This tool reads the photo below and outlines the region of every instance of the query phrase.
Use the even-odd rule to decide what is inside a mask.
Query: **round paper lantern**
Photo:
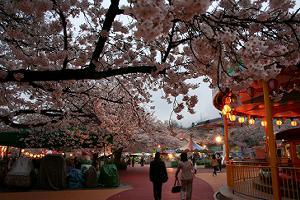
[[[281,126],[283,122],[281,121],[283,120],[278,119],[280,120],[276,120],[276,124],[279,126]]]
[[[235,121],[236,120],[236,116],[234,114],[230,114],[229,117],[230,121]]]
[[[264,120],[262,121],[261,122],[261,126],[265,127],[267,124],[268,123]]]
[[[244,117],[239,117],[238,120],[239,123],[244,123]]]
[[[297,126],[297,121],[293,120],[291,122],[291,126],[294,126],[292,127]]]
[[[255,122],[256,121],[252,118],[250,118],[248,122],[250,125],[253,125]]]

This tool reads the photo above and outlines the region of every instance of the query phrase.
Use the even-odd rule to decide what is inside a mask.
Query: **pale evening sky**
[[[219,112],[213,105],[212,100],[212,90],[208,86],[209,84],[202,81],[203,78],[198,78],[192,81],[195,83],[200,83],[199,88],[195,90],[190,90],[189,94],[198,96],[198,104],[194,107],[195,114],[191,114],[186,111],[186,109],[181,113],[184,117],[183,119],[179,120],[176,119],[176,114],[172,113],[172,120],[175,120],[176,122],[184,127],[190,127],[193,122],[197,122],[215,118],[220,117]],[[172,110],[173,104],[168,104],[166,100],[160,98],[164,95],[163,91],[159,91],[154,93],[152,99],[154,103],[150,104],[155,106],[154,114],[159,120],[164,121],[169,120]]]

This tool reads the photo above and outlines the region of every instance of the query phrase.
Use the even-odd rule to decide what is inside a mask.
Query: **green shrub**
[[[177,168],[178,164],[178,161],[171,161],[171,167],[173,168]]]
[[[197,160],[196,163],[196,165],[203,165],[207,168],[210,168],[211,166],[211,161],[208,159],[200,159],[202,160]]]

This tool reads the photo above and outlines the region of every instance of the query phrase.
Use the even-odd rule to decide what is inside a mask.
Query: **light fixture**
[[[264,120],[261,121],[261,126],[263,126],[263,127],[267,126],[267,122]]]
[[[233,114],[229,114],[229,117],[230,121],[235,121],[236,120],[236,116]]]
[[[291,122],[291,126],[293,126],[293,127],[297,126],[297,121],[293,120]]]
[[[281,121],[283,120],[279,119],[277,120],[276,121],[276,125],[281,126],[283,122]]]
[[[239,117],[238,120],[238,122],[242,124],[243,122],[244,124],[244,117]]]
[[[225,104],[222,110],[222,114],[225,115],[228,113],[230,113],[231,109],[229,105]]]
[[[219,136],[216,136],[215,140],[217,143],[221,143],[222,139],[222,137],[218,135]]]
[[[250,118],[248,122],[250,125],[253,125],[255,122],[256,121],[252,118]]]

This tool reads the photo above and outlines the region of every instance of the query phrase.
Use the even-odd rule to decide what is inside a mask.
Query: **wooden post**
[[[233,186],[233,177],[231,163],[229,161],[229,146],[228,129],[228,120],[226,115],[223,116],[224,122],[224,136],[225,152],[226,169],[227,181],[227,186],[230,188],[234,187]]]
[[[267,138],[268,144],[268,155],[271,167],[272,179],[272,184],[273,196],[274,200],[280,200],[281,198],[279,180],[278,167],[277,160],[276,147],[276,143],[275,136],[273,131],[272,112],[272,105],[269,96],[269,91],[267,83],[264,81],[262,81],[263,90],[264,94],[264,99],[265,113],[267,125],[267,134],[268,140]]]

